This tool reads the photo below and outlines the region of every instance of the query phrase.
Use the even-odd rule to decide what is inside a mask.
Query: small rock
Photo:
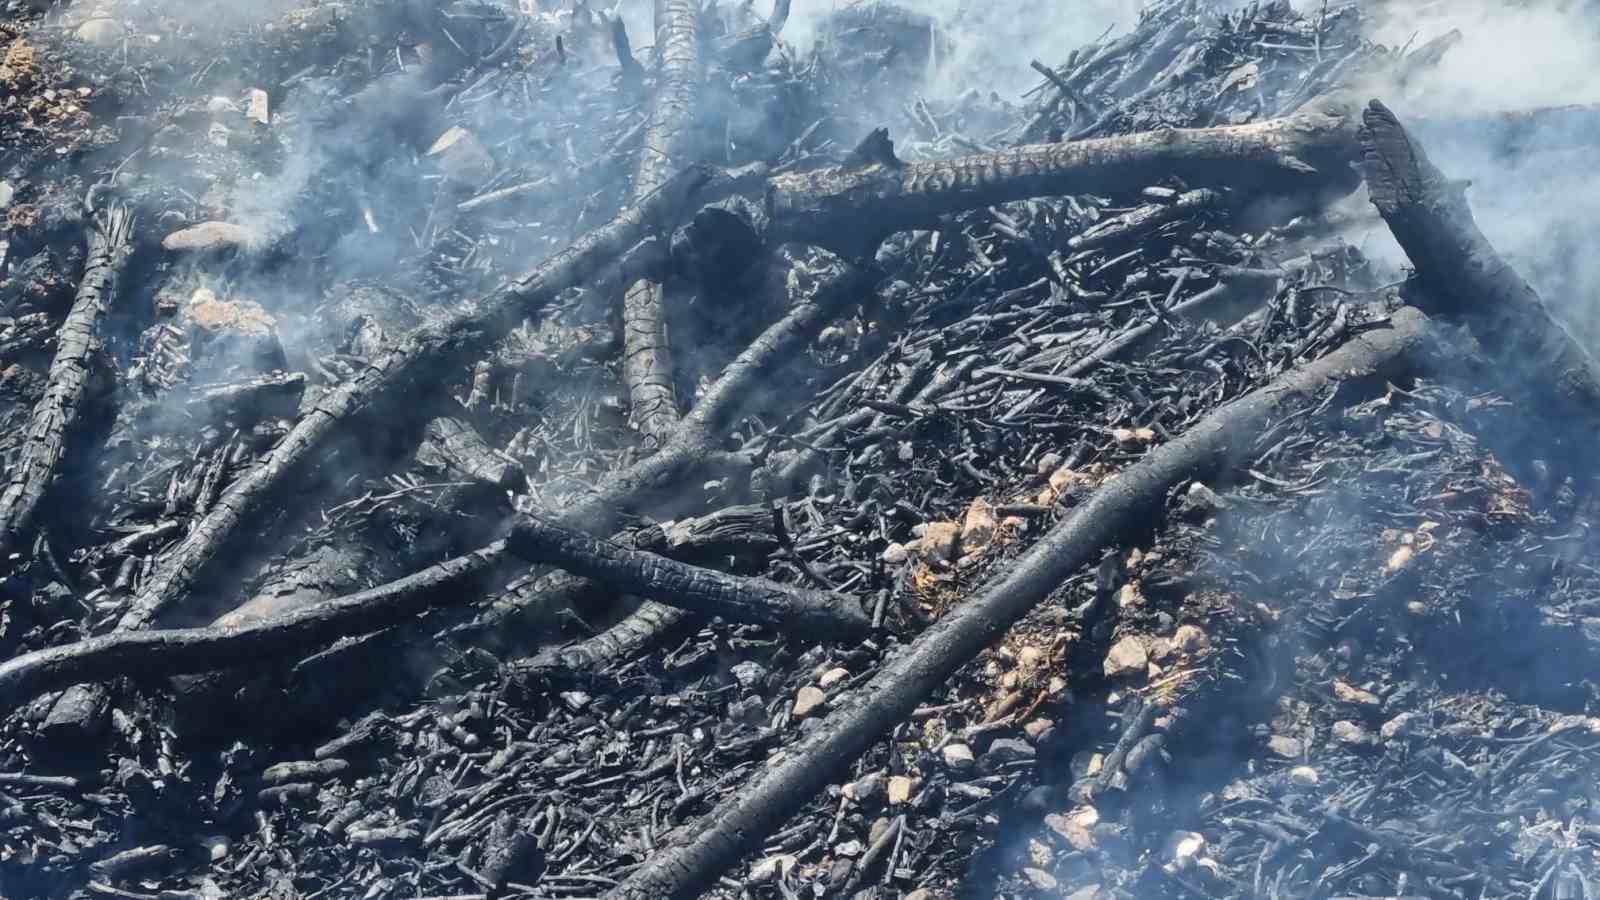
[[[264,125],[270,125],[270,118],[269,95],[265,90],[253,89],[249,92],[245,116],[251,121]]]
[[[900,805],[908,802],[914,789],[914,782],[912,778],[904,776],[893,776],[888,779],[886,789],[886,800],[891,805]]]
[[[1275,754],[1286,759],[1300,759],[1304,753],[1304,743],[1300,739],[1282,735],[1273,735],[1267,742],[1268,749]]]
[[[212,122],[207,131],[207,140],[211,145],[220,149],[226,149],[230,144],[232,131],[220,122]]]
[[[897,565],[906,562],[909,558],[909,550],[906,545],[897,542],[889,544],[882,553],[881,558],[884,563],[891,565]]]
[[[833,687],[849,677],[849,671],[841,667],[835,667],[823,673],[820,677],[818,683],[821,688],[826,689]]]
[[[882,772],[873,772],[845,786],[844,791],[846,796],[858,802],[866,803],[876,800],[886,789],[886,779]]]
[[[15,188],[7,181],[0,181],[0,211],[3,211],[10,206],[15,196]]]
[[[1045,825],[1062,838],[1075,850],[1087,851],[1095,845],[1092,829],[1099,821],[1098,812],[1092,807],[1085,806],[1076,808],[1067,814],[1051,814],[1044,817]]]
[[[1166,844],[1166,852],[1169,862],[1179,869],[1187,868],[1203,855],[1207,844],[1204,836],[1196,832],[1178,831],[1171,835]]]
[[[1037,647],[1030,645],[1025,645],[1017,652],[1017,665],[1019,669],[1028,670],[1038,668],[1045,658],[1044,652]]]
[[[755,690],[762,686],[768,675],[768,671],[762,666],[756,662],[746,660],[731,667],[730,672],[740,686],[748,690]]]
[[[926,889],[919,888],[905,895],[901,900],[933,900],[933,895]]]
[[[813,686],[806,686],[801,688],[797,694],[792,713],[793,717],[797,719],[803,718],[815,711],[826,703],[826,694],[821,690]]]
[[[1024,732],[1031,740],[1038,742],[1048,735],[1053,730],[1054,724],[1050,718],[1038,718],[1028,722],[1024,726]]]
[[[1057,889],[1059,882],[1053,875],[1041,869],[1031,867],[1023,868],[1023,874],[1036,889],[1043,891],[1053,891]]]
[[[1148,671],[1149,659],[1144,643],[1137,637],[1129,636],[1123,638],[1113,645],[1104,661],[1103,670],[1106,678],[1118,678],[1144,674]]]
[[[1186,624],[1179,627],[1173,635],[1173,642],[1177,649],[1186,653],[1195,653],[1205,649],[1209,646],[1209,638],[1201,628],[1191,624]]]
[[[1297,766],[1289,770],[1289,778],[1291,782],[1299,786],[1308,787],[1317,785],[1320,781],[1320,775],[1315,768],[1308,766]]]
[[[942,751],[942,756],[946,766],[953,770],[961,771],[971,768],[975,762],[975,758],[971,749],[966,744],[954,743],[945,746]]]
[[[1382,702],[1380,698],[1369,692],[1355,687],[1339,680],[1334,680],[1332,690],[1334,697],[1341,702],[1352,703],[1369,706],[1380,706]]]
[[[1199,481],[1192,483],[1179,503],[1178,514],[1186,520],[1193,522],[1205,520],[1220,511],[1228,509],[1230,505],[1226,500]]]
[[[960,535],[960,526],[953,522],[936,522],[927,524],[919,542],[920,548],[927,557],[953,563],[958,554]]]
[[[798,862],[798,858],[793,855],[781,854],[774,856],[768,857],[756,863],[751,869],[750,878],[751,882],[762,883],[769,882],[781,877],[786,877]]]
[[[245,227],[221,221],[207,221],[169,234],[162,241],[163,249],[174,252],[197,252],[251,248],[256,242],[256,234]]]
[[[960,542],[965,551],[970,553],[980,551],[988,546],[994,539],[999,528],[993,505],[981,497],[974,500],[968,509],[963,521],[960,536]]]
[[[97,47],[108,48],[119,44],[127,35],[127,29],[118,21],[108,18],[93,18],[80,25],[75,32],[75,36],[80,40]]]
[[[237,111],[238,107],[230,98],[219,96],[213,96],[207,102],[207,111],[214,116],[221,115]]]
[[[1098,884],[1092,884],[1078,889],[1065,897],[1063,900],[1096,900],[1102,887]]]
[[[1380,728],[1380,735],[1384,741],[1392,740],[1396,737],[1410,732],[1412,723],[1416,717],[1415,713],[1407,712],[1396,716],[1384,723]]]
[[[1126,582],[1118,591],[1118,607],[1124,609],[1144,605],[1145,599],[1135,582]]]
[[[861,841],[852,839],[836,846],[834,850],[837,855],[846,858],[854,858],[861,855],[864,852],[865,848]]]
[[[494,174],[494,160],[471,132],[459,126],[453,126],[440,136],[425,154],[438,160],[447,180],[460,186],[475,186]]]
[[[1048,845],[1036,839],[1029,838],[1027,849],[1029,859],[1035,866],[1042,867],[1052,865],[1055,859],[1055,853]]]
[[[1333,739],[1343,743],[1355,745],[1368,745],[1376,743],[1376,738],[1369,732],[1356,723],[1346,720],[1342,720],[1334,723],[1331,730]]]
[[[1036,752],[1032,746],[1023,740],[1012,738],[1004,738],[993,741],[984,755],[984,761],[987,767],[997,767],[1004,764],[1017,761],[1033,759]]]
[[[1047,452],[1041,456],[1036,465],[1036,472],[1041,475],[1047,475],[1055,471],[1060,468],[1063,462],[1063,458],[1059,453],[1051,452]]]

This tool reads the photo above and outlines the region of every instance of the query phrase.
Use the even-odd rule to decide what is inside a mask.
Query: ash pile
[[[1375,39],[1385,5],[1159,1],[1099,39],[1030,59],[972,52],[976,23],[879,1],[819,10],[676,0],[631,4],[366,1],[221,5],[12,2],[0,33],[0,698],[0,895],[21,897],[788,898],[1591,897],[1600,878],[1599,734],[1593,452],[1600,379],[1564,238],[1501,245],[1460,158],[1565,167],[1600,142],[1600,108],[1579,103],[1482,110],[1424,102],[1463,34],[1392,47]]]

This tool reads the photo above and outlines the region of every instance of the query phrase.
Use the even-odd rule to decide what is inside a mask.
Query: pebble
[[[1049,814],[1044,817],[1045,825],[1062,838],[1075,850],[1086,851],[1092,848],[1096,842],[1091,829],[1099,822],[1098,812],[1092,807],[1080,807],[1067,814]]]
[[[750,881],[760,883],[771,881],[780,876],[786,876],[798,862],[797,856],[786,854],[781,854],[765,858],[757,863],[751,868]]]
[[[7,209],[12,202],[15,196],[15,189],[8,181],[0,181],[0,211]]]
[[[903,544],[896,542],[888,545],[882,553],[881,558],[884,563],[891,565],[897,565],[905,562],[909,557],[909,549]]]
[[[1376,738],[1369,732],[1356,723],[1343,719],[1332,726],[1331,733],[1334,739],[1343,743],[1355,745],[1368,745],[1376,743]]]
[[[167,235],[162,242],[163,249],[174,252],[189,251],[199,252],[227,248],[243,248],[252,244],[255,236],[251,230],[239,225],[218,221],[209,221],[185,228]]]
[[[1308,766],[1297,766],[1289,770],[1289,778],[1291,782],[1299,786],[1308,787],[1317,785],[1320,781],[1320,775],[1315,768]]]
[[[1205,649],[1209,646],[1209,638],[1201,628],[1191,624],[1186,624],[1178,628],[1174,634],[1173,639],[1174,645],[1180,650],[1187,653],[1195,653]]]
[[[1296,738],[1280,735],[1273,735],[1267,742],[1268,749],[1279,756],[1288,759],[1297,759],[1303,756],[1305,748],[1303,741]]]
[[[1059,882],[1053,875],[1041,869],[1031,867],[1023,868],[1023,874],[1036,889],[1046,891],[1052,891],[1057,889]]]
[[[837,855],[846,858],[853,858],[859,856],[864,852],[865,848],[861,841],[852,839],[838,845],[834,848]]]
[[[1380,735],[1384,741],[1392,740],[1396,737],[1410,731],[1412,722],[1416,717],[1415,713],[1407,712],[1396,716],[1384,723],[1380,728]]]
[[[792,714],[795,719],[803,718],[815,711],[826,703],[826,694],[821,690],[813,686],[806,686],[801,688],[797,694]]]
[[[1054,728],[1054,721],[1048,718],[1038,718],[1028,722],[1024,726],[1024,732],[1030,740],[1037,742],[1048,736]]]
[[[965,744],[954,743],[943,747],[942,754],[945,765],[953,770],[961,771],[971,768],[975,761],[972,750]]]
[[[819,686],[824,689],[831,688],[849,677],[850,674],[848,670],[841,667],[835,667],[823,673],[818,682]]]
[[[1144,674],[1148,671],[1149,660],[1144,643],[1137,637],[1129,636],[1121,639],[1111,648],[1104,662],[1104,675],[1108,678],[1117,678]]]
[[[263,125],[270,124],[269,94],[265,91],[260,89],[252,89],[249,94],[245,115],[250,120]]]
[[[899,805],[909,802],[911,796],[914,789],[914,782],[912,778],[905,776],[891,776],[887,782],[887,800],[890,805]]]
[[[767,669],[755,662],[746,660],[735,665],[729,670],[739,685],[747,690],[754,690],[759,688],[764,682],[768,675]]]
[[[127,36],[127,30],[120,22],[109,18],[94,18],[85,22],[77,28],[75,35],[78,39],[97,47],[111,47],[121,42]]]
[[[1167,852],[1170,860],[1180,869],[1189,866],[1204,853],[1207,844],[1204,836],[1196,832],[1180,831],[1172,833],[1167,842]]]
[[[1007,763],[1034,758],[1036,750],[1025,741],[1013,738],[1002,738],[992,742],[984,755],[984,763],[990,767],[996,767]]]
[[[1343,681],[1335,680],[1332,689],[1334,697],[1341,702],[1352,703],[1369,706],[1379,706],[1382,702],[1380,698],[1370,692],[1355,687]]]
[[[1092,884],[1081,888],[1066,896],[1063,900],[1096,900],[1099,894],[1101,886],[1098,884]]]

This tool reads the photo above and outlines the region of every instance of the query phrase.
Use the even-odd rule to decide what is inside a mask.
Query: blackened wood
[[[1245,195],[1263,192],[1299,193],[1308,189],[1349,192],[1359,181],[1348,165],[1359,157],[1357,110],[1342,96],[1327,96],[1311,102],[1291,116],[1244,125],[1197,129],[1173,129],[1075,142],[1029,145],[998,152],[896,166],[839,167],[770,178],[765,202],[772,219],[771,240],[818,244],[854,259],[886,234],[927,225],[941,215],[1039,196],[1130,192],[1177,177],[1191,186],[1223,186]]]
[[[767,507],[756,504],[727,507],[704,515],[661,524],[640,530],[634,537],[635,548],[679,559],[700,558],[732,554],[769,554],[777,549],[778,542],[773,530],[772,512]]]
[[[457,417],[444,416],[431,419],[424,430],[423,439],[414,453],[414,461],[423,469],[441,474],[449,478],[474,482],[497,489],[512,489],[523,483],[524,473],[521,465],[499,453],[489,445],[471,424]]]
[[[632,191],[634,199],[648,195],[670,179],[677,168],[687,162],[687,145],[699,76],[698,28],[700,5],[699,0],[655,0],[657,75],[649,122],[645,131]],[[623,298],[624,380],[629,393],[631,421],[651,445],[665,442],[678,419],[669,343],[662,312],[664,287],[658,282],[644,278],[627,286]]]
[[[882,667],[871,680],[839,700],[817,730],[760,772],[721,806],[711,811],[683,842],[658,853],[606,896],[614,900],[693,898],[846,768],[848,764],[905,718],[958,669],[999,638],[1018,619],[1103,549],[1145,529],[1161,514],[1168,491],[1184,482],[1210,477],[1247,457],[1257,436],[1279,415],[1312,402],[1334,384],[1356,376],[1393,379],[1414,366],[1426,342],[1428,319],[1416,309],[1403,309],[1384,328],[1363,333],[1333,352],[1213,412],[1176,440],[1154,449],[1103,486],[1002,574],[989,580],[975,596],[959,604]]]
[[[870,622],[857,600],[843,595],[788,586],[764,578],[736,576],[683,563],[597,539],[542,517],[522,516],[507,539],[507,549],[529,563],[554,565],[603,582],[621,592],[651,596],[656,602],[733,621],[780,627],[811,640],[863,638],[870,630]]]
[[[656,193],[630,207],[533,270],[509,282],[450,320],[421,328],[371,362],[359,375],[328,392],[254,468],[237,479],[179,545],[162,558],[117,626],[123,629],[147,628],[160,613],[184,595],[202,570],[216,558],[240,525],[283,491],[289,476],[311,460],[352,420],[406,399],[445,371],[487,348],[529,314],[541,308],[559,293],[595,275],[650,233],[666,231],[711,177],[705,169],[687,169]]]
[[[1364,112],[1361,132],[1363,167],[1372,201],[1416,269],[1414,301],[1431,313],[1461,319],[1489,356],[1514,379],[1531,379],[1547,388],[1540,400],[1550,405],[1550,413],[1594,422],[1600,413],[1600,364],[1554,317],[1534,289],[1498,254],[1476,225],[1460,184],[1451,181],[1433,165],[1388,107],[1374,99]]]
[[[17,656],[0,665],[0,705],[16,702],[45,690],[121,676],[160,677],[231,667],[251,660],[299,655],[341,637],[356,635],[391,626],[436,605],[462,602],[477,579],[487,573],[503,558],[504,543],[496,543],[467,555],[455,558],[377,588],[297,609],[283,614],[238,625],[151,631],[122,631]]]
[[[116,205],[90,225],[85,269],[74,302],[58,332],[56,353],[50,368],[45,392],[36,404],[19,452],[4,475],[5,489],[0,494],[0,559],[5,559],[24,545],[31,533],[39,504],[53,481],[70,436],[81,416],[92,373],[92,364],[99,347],[98,327],[116,297],[118,279],[131,255],[132,213]]]

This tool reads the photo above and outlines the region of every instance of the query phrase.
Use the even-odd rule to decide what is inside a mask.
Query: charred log
[[[1506,371],[1536,379],[1548,389],[1539,393],[1552,414],[1593,422],[1600,413],[1600,362],[1553,316],[1535,290],[1499,254],[1478,229],[1464,195],[1465,184],[1451,181],[1438,170],[1387,107],[1374,99],[1364,112],[1361,133],[1363,163],[1371,199],[1415,267],[1413,300],[1430,313],[1462,320],[1489,356]]]
[[[605,583],[622,592],[649,595],[661,603],[734,621],[789,628],[819,639],[847,639],[866,635],[871,622],[854,599],[835,594],[796,588],[761,578],[732,576],[590,538],[586,534],[534,516],[522,516],[507,540],[508,550],[530,563],[552,564]]]
[[[99,350],[98,327],[115,299],[120,275],[131,255],[132,214],[123,207],[114,206],[90,226],[89,247],[84,273],[73,305],[61,326],[45,392],[35,407],[19,457],[10,463],[5,490],[0,495],[0,558],[9,557],[30,535],[38,508],[55,476],[70,433],[78,424],[89,385],[94,355]]]
[[[1310,402],[1332,385],[1355,378],[1387,379],[1414,368],[1426,341],[1428,320],[1416,310],[1400,310],[1386,328],[1362,334],[1339,349],[1210,414],[1181,437],[1150,452],[1096,492],[1001,575],[934,624],[824,720],[821,727],[708,816],[689,839],[659,853],[608,895],[613,898],[694,897],[877,739],[909,716],[919,702],[1098,552],[1148,527],[1172,488],[1188,480],[1203,479],[1237,462],[1250,448],[1239,436],[1257,434],[1280,415]]]

